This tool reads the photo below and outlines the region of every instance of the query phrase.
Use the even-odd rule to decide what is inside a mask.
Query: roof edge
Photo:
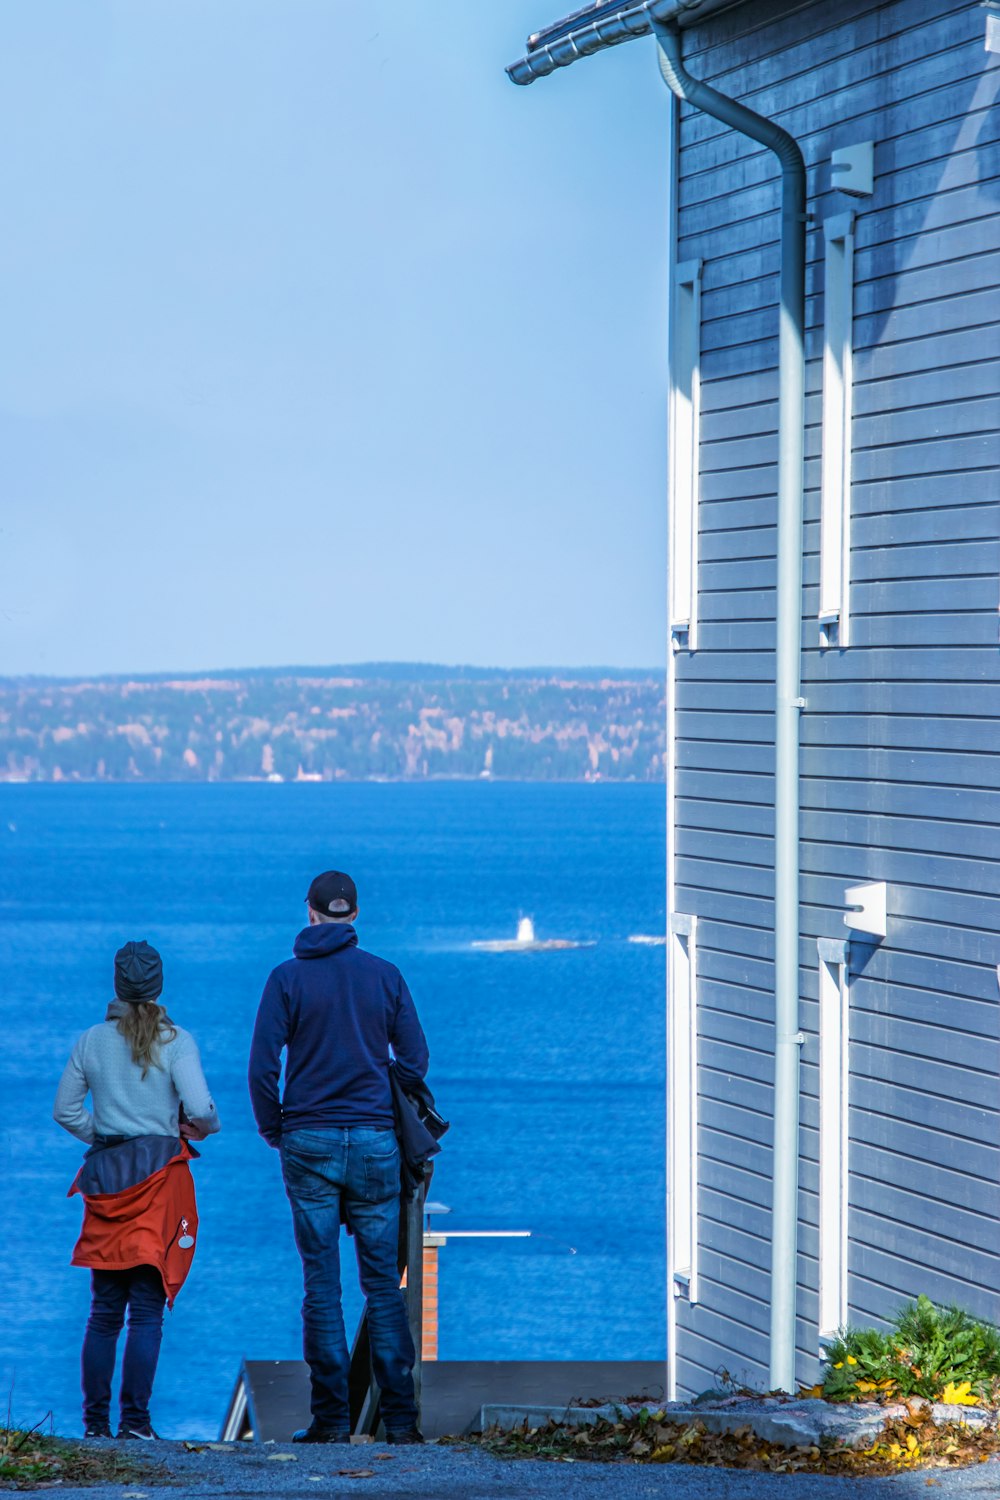
[[[506,72],[514,84],[526,85],[582,58],[630,40],[651,34],[652,22],[691,21],[718,7],[719,0],[637,0],[593,5],[545,28],[528,38],[528,55],[507,66]]]

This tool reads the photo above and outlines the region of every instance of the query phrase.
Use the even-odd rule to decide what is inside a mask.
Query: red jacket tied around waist
[[[189,1272],[197,1243],[198,1221],[195,1189],[189,1163],[196,1154],[187,1143],[176,1138],[147,1136],[92,1147],[68,1194],[81,1194],[85,1207],[82,1230],[70,1262],[94,1270],[126,1270],[143,1264],[155,1267],[161,1274],[167,1301],[171,1307]]]

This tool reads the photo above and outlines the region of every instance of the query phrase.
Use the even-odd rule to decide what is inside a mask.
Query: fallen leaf
[[[269,1461],[297,1461],[297,1455],[288,1453],[277,1452],[267,1456]]]
[[[363,1478],[374,1477],[374,1471],[367,1469],[350,1470],[348,1469],[342,1469],[337,1471],[339,1476],[343,1477],[358,1478]]]
[[[949,1382],[945,1385],[940,1397],[941,1402],[945,1404],[977,1405],[977,1398],[972,1394],[970,1382],[967,1380],[959,1383]]]
[[[392,1461],[395,1456],[387,1453],[379,1453],[374,1455],[373,1456],[375,1461]],[[455,1450],[458,1451],[468,1451],[466,1450]]]
[[[928,1415],[928,1407],[926,1402],[919,1398],[908,1398],[905,1403],[907,1413],[903,1420],[909,1426],[918,1428],[924,1424]]]

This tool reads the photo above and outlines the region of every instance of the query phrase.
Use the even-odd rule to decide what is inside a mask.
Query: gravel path
[[[272,1495],[280,1500],[309,1500],[313,1496],[374,1495],[420,1500],[493,1500],[513,1496],[523,1500],[635,1500],[658,1497],[680,1500],[902,1500],[906,1497],[976,1497],[1000,1500],[1000,1461],[956,1472],[926,1470],[885,1479],[847,1479],[800,1475],[772,1475],[682,1466],[612,1465],[499,1459],[476,1448],[424,1447],[390,1449],[383,1445],[302,1447],[242,1445],[230,1452],[187,1452],[180,1443],[151,1444],[149,1454],[167,1465],[170,1481],[79,1488],[59,1487],[60,1500],[140,1500],[240,1500]],[[344,1469],[371,1471],[371,1477],[350,1477],[337,1472]]]

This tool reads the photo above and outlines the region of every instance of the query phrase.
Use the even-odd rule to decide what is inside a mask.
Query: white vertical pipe
[[[668,598],[667,635],[666,729],[666,893],[668,958],[670,945],[669,920],[675,909],[676,891],[676,793],[675,788],[676,766],[675,724],[676,716],[676,658],[670,626],[670,602]],[[667,1357],[666,1386],[668,1400],[676,1399],[676,1311],[674,1285],[673,1187],[669,1169],[673,1143],[672,1114],[669,1086],[672,1050],[672,995],[669,960],[667,968],[667,1033],[666,1037],[668,1094],[665,1102],[667,1179],[666,1186]],[[671,97],[668,119],[668,245],[673,246],[676,240],[677,128],[677,101]],[[669,279],[667,350],[672,348],[674,286],[672,275]],[[673,439],[669,424],[673,415],[668,411],[668,446]],[[668,556],[668,580],[673,564]]]

